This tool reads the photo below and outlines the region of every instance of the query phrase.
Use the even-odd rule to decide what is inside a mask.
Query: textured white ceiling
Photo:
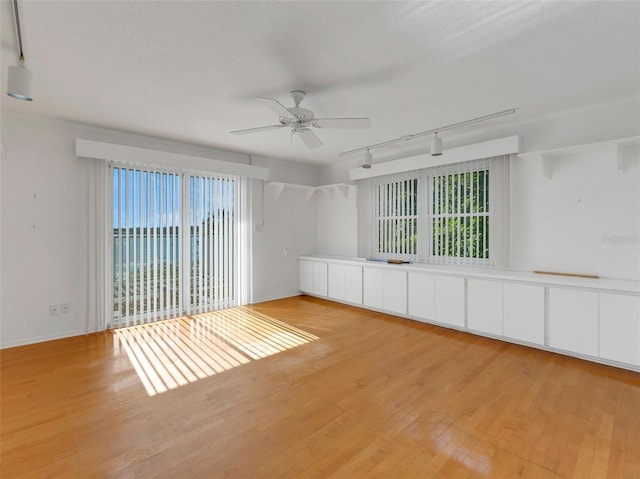
[[[83,1],[19,1],[27,65],[35,74],[34,102],[27,104],[2,95],[2,108],[50,116],[240,152],[311,163],[336,163],[339,152],[518,106],[518,113],[495,122],[506,122],[593,103],[613,101],[640,94],[640,2],[336,2],[314,1],[299,2]],[[288,91],[298,88],[309,93],[302,106],[313,110],[319,117],[368,116],[373,120],[372,130],[315,130],[326,145],[311,151],[283,129],[242,136],[230,135],[229,131],[278,123],[275,114],[253,99],[257,96],[272,97],[291,107]],[[17,60],[11,3],[5,0],[0,3],[2,35],[2,75]]]

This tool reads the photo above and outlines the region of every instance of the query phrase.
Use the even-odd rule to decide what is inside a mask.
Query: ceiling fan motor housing
[[[295,104],[295,106],[287,109],[292,116],[296,118],[296,120],[290,120],[283,124],[294,124],[297,126],[307,127],[315,117],[314,113],[310,110],[305,108],[301,108],[300,104],[306,95],[305,91],[298,90],[294,90],[289,93]]]

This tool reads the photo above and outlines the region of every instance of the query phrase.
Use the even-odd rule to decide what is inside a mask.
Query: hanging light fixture
[[[27,69],[26,70],[19,17],[17,0],[13,0],[14,14],[15,19],[18,44],[19,65],[9,66],[8,71],[7,94],[14,98],[25,101],[33,101],[31,96],[33,81],[33,73]]]
[[[442,154],[442,139],[438,137],[438,133],[436,131],[433,140],[432,138],[431,145],[431,156],[441,156]]]
[[[372,155],[370,151],[371,150],[366,150],[364,159],[363,160],[362,164],[362,168],[366,169],[370,169],[372,166]]]

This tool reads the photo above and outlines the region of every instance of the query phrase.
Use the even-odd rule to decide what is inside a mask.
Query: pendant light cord
[[[20,61],[24,63],[24,55],[22,41],[20,23],[19,19],[18,4],[17,0],[13,0],[14,12],[17,34]]]

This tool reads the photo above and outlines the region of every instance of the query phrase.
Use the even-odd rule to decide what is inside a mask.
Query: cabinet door
[[[328,264],[328,297],[341,301],[345,301],[356,304],[362,304],[362,267],[349,265],[337,264]]]
[[[314,294],[321,296],[327,296],[328,290],[327,281],[328,283],[327,263],[321,262],[313,262],[312,292]]]
[[[502,282],[472,279],[467,280],[467,327],[471,329],[496,335],[503,335],[502,289]]]
[[[465,279],[460,277],[453,277],[436,275],[435,280],[435,320],[442,323],[449,324],[460,327],[465,327]]]
[[[299,289],[304,292],[312,293],[313,285],[313,262],[305,260],[299,260]]]
[[[427,319],[431,320],[435,319],[435,277],[433,274],[409,272],[408,277],[408,314],[419,319]]]
[[[384,273],[382,269],[376,268],[363,268],[363,303],[367,306],[379,309],[384,309],[384,298],[383,294],[384,290]]]
[[[540,286],[505,283],[503,287],[503,333],[506,337],[541,345],[545,343],[545,302],[544,287]]]
[[[383,305],[383,309],[395,313],[405,315],[407,314],[407,273],[404,271],[392,271],[384,271],[384,277],[383,281],[384,287],[383,296],[384,294]]]
[[[346,266],[341,264],[330,264],[328,266],[328,294],[329,298],[340,300],[345,300],[345,270]]]
[[[362,304],[362,287],[363,283],[362,274],[362,267],[358,266],[345,266],[344,273],[344,300],[356,304]]]
[[[599,300],[600,357],[621,362],[640,366],[640,297],[609,293],[599,293]]]
[[[593,356],[598,356],[598,293],[594,292],[556,288],[549,288],[549,346],[572,352]]]

